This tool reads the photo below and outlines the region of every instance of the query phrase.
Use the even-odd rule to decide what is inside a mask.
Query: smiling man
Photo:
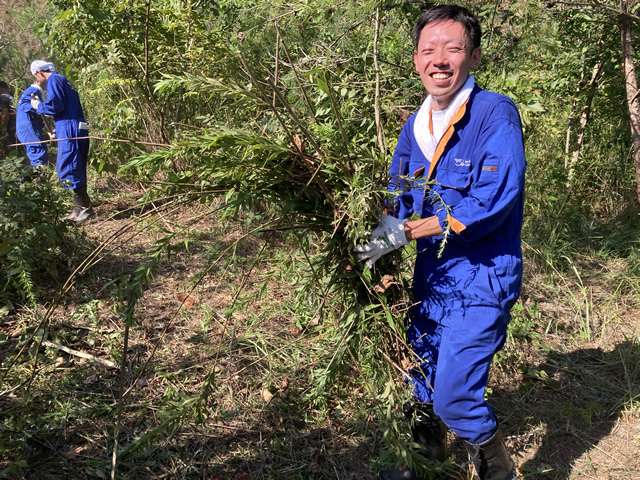
[[[519,296],[522,276],[521,229],[523,216],[525,161],[521,122],[515,105],[508,97],[478,88],[470,72],[481,60],[481,29],[477,19],[466,9],[455,5],[441,5],[421,14],[414,28],[414,64],[428,95],[421,107],[406,123],[400,135],[390,168],[392,190],[398,194],[394,215],[383,215],[381,223],[373,232],[369,243],[355,247],[359,258],[371,266],[385,254],[417,240],[417,254],[412,291],[414,303],[407,319],[407,337],[417,367],[406,373],[413,387],[414,400],[405,405],[405,414],[410,420],[415,441],[422,447],[421,453],[432,462],[445,460],[446,427],[463,440],[481,480],[510,480],[516,477],[515,466],[506,448],[493,410],[484,397],[493,356],[504,346],[511,308]],[[380,472],[383,479],[418,479],[417,474],[406,469]],[[420,219],[406,220],[417,214]]]

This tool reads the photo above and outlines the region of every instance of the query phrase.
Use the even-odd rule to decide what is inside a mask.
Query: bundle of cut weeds
[[[363,281],[383,278],[378,272],[394,275],[398,260],[380,262],[385,266],[372,275],[365,274],[351,252],[355,244],[366,240],[372,227],[376,225],[383,210],[393,201],[387,189],[388,168],[386,155],[376,151],[373,142],[360,143],[362,130],[370,131],[373,126],[373,118],[367,126],[344,126],[338,101],[326,75],[313,86],[334,107],[333,116],[320,119],[307,113],[306,118],[292,107],[271,80],[261,83],[251,76],[248,86],[201,77],[187,75],[180,77],[168,77],[157,86],[158,90],[179,89],[214,98],[241,118],[238,122],[244,127],[210,126],[181,140],[173,148],[137,157],[122,167],[120,172],[151,178],[160,173],[166,175],[166,179],[149,192],[143,201],[181,194],[189,195],[204,203],[223,196],[225,203],[220,215],[222,220],[252,209],[266,209],[269,213],[264,229],[288,229],[325,235],[323,264],[330,271],[340,271],[357,280],[354,285]]]
[[[219,222],[253,211],[261,211],[263,221],[251,233],[288,229],[305,254],[308,264],[306,293],[315,300],[315,316],[335,326],[336,348],[327,354],[326,363],[314,372],[314,384],[310,394],[315,402],[322,404],[336,382],[355,371],[368,385],[387,422],[385,437],[393,455],[412,466],[419,462],[412,451],[405,449],[404,435],[395,420],[398,405],[408,393],[402,382],[403,375],[413,362],[406,347],[403,322],[410,300],[407,293],[414,250],[410,247],[383,257],[372,270],[357,262],[353,252],[354,245],[368,240],[368,232],[376,225],[383,210],[395,200],[387,190],[388,179],[386,154],[378,152],[373,141],[362,142],[363,132],[376,132],[373,114],[366,125],[344,122],[340,103],[326,71],[315,74],[315,83],[295,85],[300,90],[313,91],[313,105],[292,106],[286,98],[292,98],[291,87],[283,94],[271,79],[261,82],[249,73],[246,85],[196,76],[167,77],[155,87],[161,91],[172,89],[215,100],[217,107],[224,106],[239,126],[232,128],[215,123],[180,141],[172,148],[134,158],[120,171],[152,179],[163,173],[167,178],[151,189],[144,201],[182,194],[202,203],[216,203]],[[332,115],[315,116],[321,104],[327,105]],[[309,237],[315,240],[307,247],[305,243]]]

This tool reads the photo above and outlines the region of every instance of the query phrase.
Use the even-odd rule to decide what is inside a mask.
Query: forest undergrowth
[[[389,395],[409,395],[400,372],[407,361],[400,342],[392,352],[375,337],[360,339],[336,373],[317,388],[342,345],[330,304],[341,300],[329,295],[321,301],[308,295],[309,257],[319,253],[318,238],[308,238],[292,249],[292,231],[275,229],[249,236],[261,214],[252,210],[221,223],[212,205],[141,205],[135,201],[145,193],[139,185],[106,175],[95,188],[99,217],[82,228],[86,237],[77,257],[58,269],[62,280],[95,248],[102,245],[100,260],[85,271],[51,310],[46,327],[41,322],[64,282],[39,285],[42,302],[6,315],[0,321],[2,359],[0,469],[2,478],[121,478],[284,479],[375,479],[378,467],[389,460],[387,436],[391,420],[401,437],[408,433]],[[495,361],[488,394],[502,422],[509,448],[526,478],[574,479],[634,478],[640,475],[640,463],[636,454],[640,438],[640,351],[637,319],[640,311],[636,248],[622,256],[601,255],[615,247],[594,235],[569,258],[545,261],[525,243],[526,267],[523,296],[514,309],[508,343]],[[171,241],[137,301],[134,322],[127,329],[122,306],[131,277],[144,270],[155,243]],[[454,478],[472,478],[472,471],[460,442],[449,436],[451,461],[439,468]],[[380,289],[401,289],[402,285],[380,285]],[[368,356],[386,362],[357,361]]]

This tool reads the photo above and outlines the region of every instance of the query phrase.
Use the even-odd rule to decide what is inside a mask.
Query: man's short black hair
[[[6,82],[2,81],[0,81],[0,89],[7,89],[8,91],[9,87],[8,84]]]
[[[424,27],[431,23],[451,20],[462,24],[465,30],[467,37],[471,44],[472,51],[476,48],[480,47],[482,33],[480,24],[477,18],[465,8],[457,5],[439,5],[421,14],[417,20],[413,32],[413,39],[415,48],[417,48],[421,33]]]

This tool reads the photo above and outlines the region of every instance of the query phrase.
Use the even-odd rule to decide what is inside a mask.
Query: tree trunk
[[[624,15],[629,12],[627,0],[621,0],[620,5],[622,13],[619,19],[619,25],[621,36],[622,51],[624,67],[625,83],[630,119],[633,149],[633,156],[636,174],[636,189],[637,199],[640,204],[640,102],[634,63],[634,56],[631,31],[632,22],[628,15]]]
[[[584,141],[584,135],[589,118],[592,104],[600,71],[604,63],[603,59],[594,66],[588,86],[587,98],[580,116],[579,124],[577,130],[577,136],[569,166],[567,185],[570,189],[576,165],[579,158]]]

